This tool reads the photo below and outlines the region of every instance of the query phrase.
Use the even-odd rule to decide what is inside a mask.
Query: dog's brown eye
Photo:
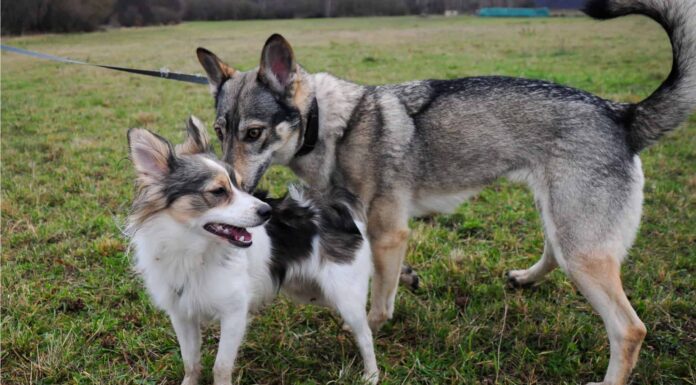
[[[247,133],[246,138],[248,141],[254,141],[260,137],[261,133],[261,128],[253,127],[255,128],[252,128],[248,129]]]
[[[227,190],[222,187],[221,187],[214,190],[210,191],[213,195],[218,196],[223,196],[227,194]]]

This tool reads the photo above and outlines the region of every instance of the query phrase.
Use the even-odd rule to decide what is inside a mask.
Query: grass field
[[[180,141],[184,121],[190,112],[210,123],[214,113],[207,87],[123,74],[81,66],[56,64],[2,53],[2,384],[176,384],[182,378],[183,368],[174,334],[165,315],[154,308],[133,272],[120,231],[132,196],[134,174],[126,154],[126,129],[137,125]],[[174,26],[67,35],[44,35],[4,39],[2,43],[93,62],[201,73],[193,51],[198,45],[207,47],[241,70],[257,65],[262,43],[273,32],[283,33],[294,46],[299,61],[310,71],[327,71],[358,82],[374,84],[425,78],[450,78],[486,74],[542,78],[585,89],[616,100],[639,101],[656,88],[669,71],[672,59],[668,39],[656,23],[639,16],[601,23],[582,18],[485,20],[468,17],[401,18],[188,23]],[[504,271],[530,266],[540,255],[543,243],[539,219],[528,190],[501,180],[452,214],[414,222],[407,260],[420,272],[423,284],[419,292],[400,291],[395,317],[376,337],[376,351],[385,384],[576,384],[602,379],[608,360],[608,345],[601,320],[560,271],[553,272],[543,284],[526,291],[505,290]],[[688,124],[642,154],[646,178],[643,222],[638,238],[622,270],[626,292],[649,330],[632,383],[637,384],[696,384],[696,117],[692,116]],[[238,384],[357,384],[361,366],[356,347],[329,311],[311,307],[295,307],[282,300],[253,320],[234,375]],[[218,330],[210,328],[204,340],[205,381],[209,383]],[[278,167],[267,175],[262,185],[279,194],[292,176]]]

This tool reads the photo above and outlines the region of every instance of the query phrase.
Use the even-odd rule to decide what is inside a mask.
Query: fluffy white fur
[[[165,211],[152,216],[133,234],[132,243],[136,260],[136,269],[142,277],[154,303],[169,315],[179,341],[185,368],[184,385],[197,384],[200,373],[201,322],[219,319],[221,326],[220,344],[214,367],[214,380],[216,385],[229,385],[236,355],[244,336],[249,312],[255,310],[272,301],[276,294],[270,270],[271,247],[269,238],[263,226],[249,229],[254,243],[247,249],[234,247],[218,237],[203,230],[202,224],[212,219],[206,215],[189,225],[181,224]],[[312,256],[290,268],[281,289],[290,296],[304,303],[310,298],[317,298],[316,302],[336,310],[352,330],[364,361],[365,378],[372,383],[377,383],[378,373],[371,333],[366,316],[366,305],[369,279],[373,270],[369,244],[366,239],[356,253],[352,263],[338,264],[319,257],[318,239],[315,239]],[[257,208],[256,199],[248,195],[242,199],[235,199],[224,212],[243,217],[245,211]],[[235,217],[225,217],[215,212],[215,222],[235,223]],[[314,292],[307,281],[317,282],[321,292]],[[365,224],[358,223],[361,233],[365,234]],[[240,191],[234,191],[237,196],[247,195]]]

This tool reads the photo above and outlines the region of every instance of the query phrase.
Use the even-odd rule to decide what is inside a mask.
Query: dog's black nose
[[[270,218],[271,216],[271,209],[270,205],[266,204],[264,204],[257,209],[257,213],[262,219],[266,220]]]

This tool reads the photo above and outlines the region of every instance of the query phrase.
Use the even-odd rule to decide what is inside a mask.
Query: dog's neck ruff
[[[308,116],[306,127],[305,127],[302,145],[299,150],[295,153],[295,157],[301,157],[311,152],[315,148],[318,138],[319,123],[318,114],[318,104],[315,96],[312,101]]]

